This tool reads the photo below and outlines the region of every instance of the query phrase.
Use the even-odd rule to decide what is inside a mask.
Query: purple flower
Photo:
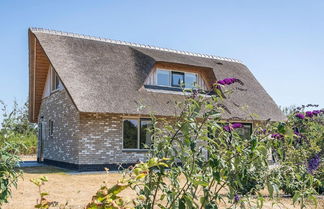
[[[217,87],[219,85],[225,85],[223,86],[227,85],[230,85],[234,83],[239,81],[239,79],[233,78],[225,78],[225,79],[217,81],[217,85],[216,83]]]
[[[236,203],[240,200],[240,196],[237,194],[235,194],[234,197],[234,202]]]
[[[320,114],[322,112],[319,110],[313,110],[312,114],[316,116]]]
[[[313,174],[313,173],[319,166],[320,162],[320,158],[319,154],[316,154],[315,156],[308,161],[308,166],[307,164],[308,168],[307,169],[309,173]]]
[[[216,82],[219,84],[224,85],[226,84],[224,80],[221,80]]]
[[[313,115],[312,111],[307,111],[306,113],[306,117],[311,117],[309,118],[313,117]]]
[[[265,129],[264,129],[257,131],[256,134],[267,134],[267,130]]]
[[[227,126],[224,126],[223,129],[228,132],[232,131],[231,130],[231,128],[228,124]]]
[[[233,82],[236,82],[237,79],[235,78],[226,78],[223,80],[227,86],[228,85],[235,83]]]
[[[236,129],[237,128],[242,128],[244,126],[242,124],[238,123],[234,123],[233,125],[232,123],[232,128]]]
[[[278,133],[275,133],[271,135],[271,138],[278,139],[282,139],[284,136]]]
[[[223,127],[224,130],[228,132],[231,132],[231,130],[239,128],[242,128],[244,126],[242,124],[238,123],[234,123]]]
[[[296,113],[298,114],[295,114],[295,118],[296,117],[300,119],[304,119],[305,118],[304,114],[300,113]]]

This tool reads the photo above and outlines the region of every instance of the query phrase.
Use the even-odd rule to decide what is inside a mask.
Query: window
[[[149,119],[141,119],[140,122],[140,149],[145,149],[145,145],[150,146],[151,144],[151,132],[150,134],[149,129],[152,129],[152,121]]]
[[[161,69],[157,69],[156,74],[156,81],[155,85],[161,86],[172,87],[176,87],[178,88],[183,87],[189,89],[190,89],[196,86],[198,78],[198,76],[196,73],[182,72],[167,70]]]
[[[240,123],[244,126],[241,128],[239,128],[235,129],[235,133],[236,131],[240,137],[245,138],[250,138],[250,137],[252,133],[252,124],[250,123]],[[211,130],[209,130],[208,137],[211,137],[212,139],[213,136],[211,132]],[[222,126],[226,126],[230,124],[227,123],[223,123]],[[232,125],[234,123],[233,121]]]
[[[60,81],[58,76],[56,72],[52,69],[54,68],[51,68],[51,91],[55,91],[55,90],[59,89],[60,85]]]
[[[146,149],[145,145],[150,146],[151,142],[151,134],[148,129],[152,128],[152,121],[149,119],[125,119],[123,122],[123,149]]]
[[[170,86],[170,71],[164,70],[157,70],[157,85],[166,86]]]
[[[237,133],[243,138],[250,138],[250,137],[252,133],[252,124],[247,123],[243,123],[243,128],[240,128],[236,129]]]
[[[194,88],[197,83],[197,74],[193,73],[185,73],[185,88]]]
[[[172,72],[172,86],[175,87],[182,87],[182,86],[184,83],[184,73],[180,72]]]
[[[54,126],[53,120],[49,120],[49,130],[48,128],[49,132],[49,136],[53,136],[53,124]]]

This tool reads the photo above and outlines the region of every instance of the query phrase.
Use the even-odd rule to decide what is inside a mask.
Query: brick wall
[[[44,140],[44,159],[64,162],[76,164],[109,164],[132,163],[145,160],[146,152],[140,151],[122,151],[122,115],[114,114],[101,114],[79,113],[65,89],[54,93],[43,99],[40,111],[40,120],[43,124]],[[53,120],[54,124],[53,129],[53,136],[49,136],[49,120]]]
[[[78,111],[74,105],[68,94],[65,89],[54,93],[47,97],[42,100],[39,116],[39,122],[42,122],[43,129],[44,149],[44,159],[54,160],[63,162],[74,163],[78,164],[79,160],[79,115]],[[49,120],[53,120],[53,135],[49,137]],[[38,142],[40,149],[40,139]],[[40,153],[40,150],[37,152]]]
[[[136,151],[123,151],[122,148],[123,144],[122,137],[122,122],[123,120],[122,115],[114,114],[99,114],[81,113],[80,118],[80,151],[79,160],[80,164],[110,164],[131,163],[135,163],[138,161],[144,161],[146,152]]]
[[[146,161],[146,151],[137,151],[123,150],[122,127],[123,119],[124,115],[118,114],[81,113],[79,113],[65,89],[54,93],[43,99],[41,106],[39,118],[43,124],[44,130],[44,159],[75,164],[84,165],[135,163],[139,161]],[[53,136],[49,136],[49,120],[53,120],[54,124],[53,129]]]

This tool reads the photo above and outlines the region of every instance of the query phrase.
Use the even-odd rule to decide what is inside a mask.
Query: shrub
[[[21,154],[36,154],[37,144],[36,126],[28,121],[28,104],[23,104],[25,105],[20,108],[16,102],[14,102],[13,109],[9,112],[7,106],[1,100],[0,103],[2,106],[2,116],[3,120],[1,124],[0,135],[6,138],[7,143],[15,144],[15,148],[19,150]]]
[[[323,162],[316,172],[314,176],[315,178],[319,180],[318,184],[315,185],[315,189],[318,193],[323,195],[324,193],[324,164]]]
[[[226,199],[230,205],[251,208],[254,203],[250,202],[251,194],[257,193],[258,197],[255,204],[260,209],[263,204],[263,198],[260,192],[265,183],[271,196],[278,192],[276,182],[269,175],[268,155],[273,144],[274,140],[268,140],[268,134],[256,132],[250,137],[241,138],[236,130],[242,128],[242,124],[225,124],[220,115],[227,109],[221,104],[225,95],[220,91],[224,85],[218,82],[213,90],[216,94],[209,97],[197,94],[194,90],[185,101],[177,104],[180,114],[174,121],[168,121],[152,116],[153,124],[152,137],[153,141],[149,153],[149,160],[145,163],[139,163],[128,172],[120,182],[112,187],[103,186],[97,193],[87,208],[124,208],[131,204],[136,208],[152,208],[156,207],[165,208],[219,208],[220,203]],[[128,202],[118,195],[127,188],[131,188],[137,193],[137,197]],[[238,79],[230,78],[223,84],[241,83]],[[276,149],[281,151],[280,145]]]
[[[291,111],[286,122],[277,123],[272,127],[271,131],[274,132],[271,136],[275,142],[273,148],[277,153],[276,157],[279,165],[278,169],[274,172],[278,178],[280,183],[280,188],[287,194],[293,196],[294,202],[299,202],[304,208],[304,199],[308,198],[312,199],[317,190],[319,189],[320,182],[318,178],[322,178],[321,173],[318,169],[321,165],[324,151],[323,141],[324,135],[323,110],[306,111],[305,108],[318,107],[315,105],[305,105],[307,106],[298,107]]]
[[[12,187],[17,187],[17,184],[18,178],[21,174],[21,172],[15,168],[19,165],[19,158],[17,154],[18,152],[17,148],[13,145],[6,142],[5,142],[3,138],[0,138],[0,207],[3,203],[7,203],[10,196]]]
[[[16,148],[19,150],[19,154],[22,155],[29,155],[36,154],[37,148],[37,136],[34,134],[27,135],[21,134],[13,134],[7,138],[7,142],[12,144],[16,144]]]

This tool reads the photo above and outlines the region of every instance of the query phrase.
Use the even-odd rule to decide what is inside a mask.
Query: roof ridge
[[[66,36],[79,38],[91,40],[99,41],[116,44],[143,48],[150,49],[158,50],[180,54],[191,56],[207,58],[220,60],[232,62],[239,63],[243,64],[240,60],[212,55],[197,53],[189,52],[187,51],[177,50],[166,48],[142,44],[123,41],[118,40],[114,40],[106,38],[97,37],[88,35],[84,35],[75,33],[66,32],[55,30],[46,29],[42,28],[32,27],[29,29],[33,32],[38,32],[56,35]]]

